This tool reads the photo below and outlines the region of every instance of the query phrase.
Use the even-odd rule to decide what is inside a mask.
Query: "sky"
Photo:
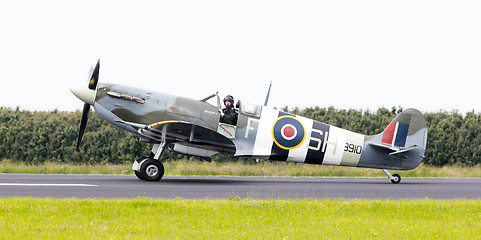
[[[118,83],[197,99],[201,99],[218,91],[221,96],[228,94],[247,102],[263,104],[270,81],[272,85],[269,107],[334,107],[340,109],[376,110],[380,107],[413,107],[425,112],[450,111],[481,112],[481,1],[408,0],[404,1],[324,1],[244,0],[240,1],[220,0],[130,1],[0,0],[0,89],[0,106],[35,111],[53,110],[68,111],[82,110],[83,103],[70,92],[69,87],[83,82],[87,85],[89,69],[100,59],[100,82]]]

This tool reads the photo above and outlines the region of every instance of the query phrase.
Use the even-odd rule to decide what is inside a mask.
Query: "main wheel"
[[[134,171],[135,175],[141,180],[147,180],[143,178],[145,177],[139,172],[135,170]]]
[[[162,163],[160,161],[149,158],[143,162],[140,168],[140,172],[136,173],[137,176],[141,179],[147,181],[160,181],[164,174],[164,167]]]
[[[144,175],[139,172],[140,170],[139,168],[139,171],[135,170],[134,171],[135,175],[141,180],[147,180],[145,179],[144,179]],[[142,163],[143,160],[148,159],[148,157],[142,157],[138,159],[134,162],[134,167],[135,165],[135,164],[139,164]]]
[[[398,174],[393,174],[392,177],[393,175],[393,179],[391,179],[391,182],[394,184],[396,184],[400,183],[401,179],[401,176]]]

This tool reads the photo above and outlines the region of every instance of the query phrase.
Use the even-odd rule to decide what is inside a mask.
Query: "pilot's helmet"
[[[230,95],[228,95],[224,97],[223,102],[225,103],[227,101],[231,102],[232,106],[234,103],[234,98]]]

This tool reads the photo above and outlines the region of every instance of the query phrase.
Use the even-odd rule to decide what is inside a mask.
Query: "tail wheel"
[[[393,184],[397,184],[400,183],[401,179],[401,176],[398,174],[394,174],[392,175],[393,179],[392,177],[391,181]]]
[[[150,158],[143,162],[140,168],[140,172],[135,171],[136,176],[140,179],[147,181],[160,181],[164,174],[164,167],[162,163],[160,161],[152,159],[150,159]]]

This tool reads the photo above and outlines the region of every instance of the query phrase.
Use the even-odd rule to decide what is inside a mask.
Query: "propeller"
[[[97,87],[99,75],[100,61],[99,59],[92,73],[89,81],[88,88],[89,90],[85,91],[84,87],[76,88],[72,88],[71,91],[78,97],[85,102],[83,108],[79,129],[79,130],[75,151],[76,155],[79,151],[81,141],[84,134],[87,123],[90,110],[90,105],[95,102],[91,100],[90,95],[92,95],[95,99],[95,91]]]
[[[99,73],[100,61],[99,59],[92,74],[90,78],[89,85],[88,84],[89,89],[94,90],[96,89],[98,83]]]
[[[79,151],[80,144],[84,133],[88,119],[88,117],[90,110],[90,106],[88,103],[84,103],[81,119],[80,124],[77,142],[75,152],[76,155]]]

